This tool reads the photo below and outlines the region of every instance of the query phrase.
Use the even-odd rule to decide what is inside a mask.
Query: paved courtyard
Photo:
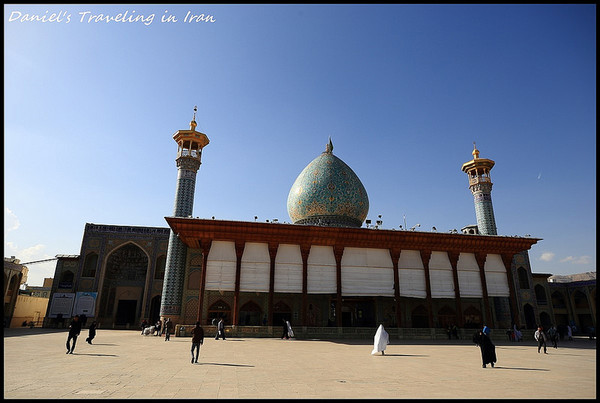
[[[538,354],[534,340],[518,343],[496,341],[497,366],[482,369],[480,350],[468,340],[416,341],[391,340],[384,356],[371,354],[372,344],[367,341],[287,340],[268,338],[237,338],[215,341],[210,326],[197,365],[190,362],[191,338],[172,337],[167,343],[162,337],[142,336],[136,331],[99,329],[93,345],[86,344],[87,328],[80,334],[74,354],[66,355],[67,330],[43,329],[4,329],[4,398],[85,399],[197,398],[212,399],[300,398],[357,399],[388,398],[452,398],[596,399],[596,341],[582,338],[560,344],[558,349],[548,348],[548,354]]]

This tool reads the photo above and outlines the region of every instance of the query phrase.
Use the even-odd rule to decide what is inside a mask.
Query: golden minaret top
[[[479,151],[476,147],[476,143],[474,142],[473,141],[474,148],[472,152],[473,157],[475,158],[473,159],[478,159],[479,157]]]
[[[192,121],[190,123],[190,130],[195,131],[197,124],[195,120],[196,118],[197,106],[194,107],[194,112]]]

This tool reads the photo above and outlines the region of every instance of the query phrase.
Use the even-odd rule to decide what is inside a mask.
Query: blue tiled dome
[[[367,193],[359,178],[350,167],[332,153],[333,147],[330,139],[326,150],[305,167],[295,181],[288,195],[287,206],[289,215],[293,223],[298,224],[325,225],[340,227],[361,227],[368,213],[369,205]]]

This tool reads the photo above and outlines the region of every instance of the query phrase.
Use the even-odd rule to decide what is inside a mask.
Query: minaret
[[[469,187],[474,197],[474,201],[477,221],[478,230],[480,234],[489,235],[497,235],[497,231],[492,204],[491,194],[492,186],[490,175],[490,171],[495,164],[494,160],[479,158],[479,152],[474,141],[473,160],[462,165],[462,171],[468,174],[469,182]]]
[[[197,125],[195,120],[197,108],[194,106],[194,113],[189,130],[179,130],[172,136],[178,146],[176,162],[178,173],[173,214],[176,217],[192,217],[196,175],[200,167],[202,150],[209,142],[208,136],[195,130]],[[171,320],[177,319],[181,314],[181,309],[187,248],[171,229],[169,240],[162,295],[160,316],[171,317]]]

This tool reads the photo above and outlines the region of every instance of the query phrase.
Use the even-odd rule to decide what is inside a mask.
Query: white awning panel
[[[302,293],[302,257],[299,245],[279,244],[275,262],[274,292],[279,292]]]
[[[429,268],[431,291],[432,298],[455,298],[455,293],[453,275],[452,269],[447,252],[433,251],[432,252],[429,264]]]
[[[457,266],[460,295],[462,297],[483,297],[480,271],[474,253],[460,253]]]
[[[256,243],[248,242],[245,245],[241,261],[240,286],[240,291],[261,292],[269,292],[270,270],[270,260],[268,244],[264,243]]]
[[[235,291],[236,256],[234,242],[224,241],[213,241],[208,256],[207,261],[205,290],[230,291]]]
[[[399,269],[399,288],[400,296],[418,298],[426,298],[425,274],[423,269]]]
[[[419,298],[426,298],[425,274],[420,252],[416,250],[402,250],[400,254],[398,265],[399,283],[399,291],[401,296]]]
[[[341,263],[341,273],[342,295],[351,296],[359,296],[363,295],[378,296],[394,296],[394,291],[393,286],[394,282],[393,265],[388,249],[358,248],[347,247],[344,250]]]
[[[460,253],[457,266],[458,271],[474,271],[479,272],[479,267],[475,257],[475,254],[471,253]]]
[[[447,252],[437,251],[432,251],[429,263],[429,270],[435,269],[444,270],[452,270],[452,268],[448,256]]]
[[[336,263],[332,246],[323,246],[313,245],[311,248],[308,259],[307,288],[307,292],[315,294],[332,293],[337,293],[336,268]]]
[[[400,256],[398,265],[399,269],[424,269],[420,253],[420,251],[414,250],[402,250]]]
[[[458,275],[460,294],[461,297],[483,297],[482,287],[481,282],[481,276],[479,272],[469,271],[463,271],[459,270]]]
[[[484,269],[487,286],[488,296],[499,297],[509,297],[510,294],[506,269],[500,255],[496,254],[487,254]]]

